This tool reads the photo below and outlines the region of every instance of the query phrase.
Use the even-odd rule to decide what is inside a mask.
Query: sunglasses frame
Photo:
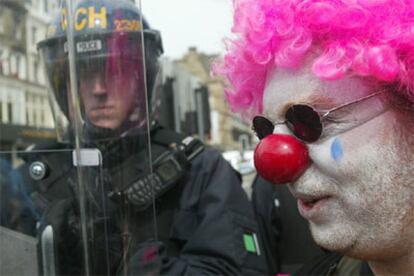
[[[317,141],[323,137],[323,133],[325,129],[324,121],[328,120],[328,116],[335,112],[350,106],[363,102],[367,100],[375,97],[382,94],[388,90],[384,89],[363,97],[353,100],[332,108],[326,111],[322,111],[318,110],[312,106],[307,104],[293,104],[288,107],[285,113],[285,117],[288,112],[292,107],[297,106],[304,106],[310,108],[319,118],[319,123],[321,126],[320,132],[315,139],[304,139],[298,136],[298,135],[293,128],[289,127],[289,120],[285,119],[284,121],[272,122],[264,116],[255,116],[253,119],[253,124],[252,128],[256,133],[260,140],[270,134],[265,135],[259,134],[255,127],[255,121],[260,120],[266,120],[267,127],[270,127],[270,123],[273,127],[272,133],[273,133],[275,125],[286,124],[290,131],[299,139],[303,141],[308,143],[312,143]],[[384,112],[389,108],[385,108],[377,115],[373,117],[375,117]],[[366,120],[357,125],[361,125],[368,120]],[[335,120],[329,120],[334,123],[335,123]]]

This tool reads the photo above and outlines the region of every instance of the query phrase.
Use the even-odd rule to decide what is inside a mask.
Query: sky
[[[232,24],[232,0],[141,0],[141,8],[151,27],[160,30],[162,36],[165,54],[163,55],[174,59],[182,57],[188,50],[189,47],[195,46],[199,52],[207,54],[219,54],[223,53],[224,49],[223,37],[229,37]]]

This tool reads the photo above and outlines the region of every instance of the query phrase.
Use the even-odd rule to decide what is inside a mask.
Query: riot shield
[[[149,79],[157,78],[145,71],[149,62],[146,48],[150,47],[155,35],[144,22],[140,10],[140,5],[128,0],[63,0],[47,32],[47,38],[37,45],[42,58],[49,83],[50,100],[58,140],[44,144],[37,144],[24,151],[2,151],[0,158],[4,161],[1,180],[1,226],[5,228],[0,233],[2,243],[5,238],[12,244],[24,244],[15,248],[15,261],[8,271],[14,270],[23,259],[19,248],[30,247],[25,258],[37,266],[39,275],[97,275],[156,274],[158,270],[154,198],[154,184],[157,178],[152,172],[150,133],[150,117],[148,103],[153,84],[149,85]],[[0,256],[1,267],[10,260]]]

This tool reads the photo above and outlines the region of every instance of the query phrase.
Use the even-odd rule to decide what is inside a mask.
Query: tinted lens
[[[260,116],[256,116],[253,120],[253,129],[256,133],[258,137],[260,140],[273,133],[274,127],[273,123],[264,117]]]
[[[321,120],[319,115],[312,107],[305,105],[293,105],[287,110],[286,115],[286,123],[289,129],[293,132],[295,136],[307,142],[313,142],[319,139],[322,133],[322,125]]]

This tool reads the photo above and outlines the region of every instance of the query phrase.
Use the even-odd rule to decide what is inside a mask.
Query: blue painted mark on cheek
[[[331,155],[333,159],[337,162],[338,162],[342,159],[343,155],[343,151],[341,143],[339,139],[337,138],[335,138],[331,145]]]

